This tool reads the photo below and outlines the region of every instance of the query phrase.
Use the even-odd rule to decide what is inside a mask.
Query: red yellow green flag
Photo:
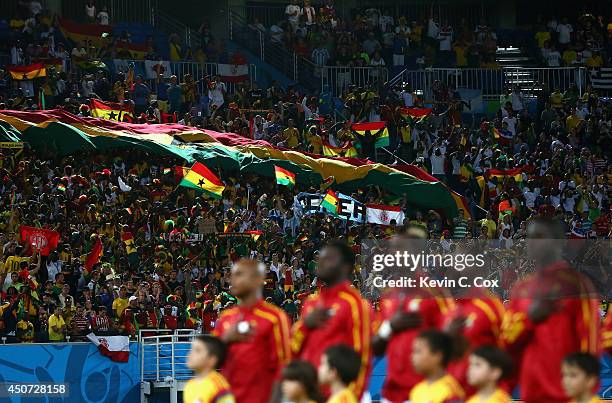
[[[102,118],[119,122],[133,122],[133,113],[130,106],[117,103],[103,101],[95,99],[90,99],[90,112],[92,117]]]
[[[378,121],[376,122],[372,122],[356,123],[352,125],[352,130],[362,136],[366,135],[367,132],[376,137],[375,147],[385,147],[389,146],[389,134],[388,130],[386,126],[386,122],[382,121]]]
[[[496,177],[499,181],[503,181],[504,178],[509,177],[513,177],[516,183],[520,183],[523,179],[522,172],[522,168],[515,168],[507,170],[493,169],[488,170],[490,177]]]
[[[358,155],[357,149],[355,148],[351,142],[347,142],[344,146],[338,147],[333,146],[327,142],[323,140],[323,155],[331,157],[357,157]]]
[[[295,186],[296,181],[295,177],[297,176],[292,172],[281,167],[274,165],[275,171],[276,181],[278,185],[283,185],[291,187]]]
[[[12,65],[7,68],[11,75],[14,80],[30,80],[46,76],[46,69],[44,64],[40,63],[35,63],[25,66],[20,66]]]
[[[338,211],[338,198],[336,194],[333,190],[329,189],[326,194],[321,203],[321,207],[330,213],[334,215],[337,215]]]
[[[220,179],[203,164],[197,161],[183,178],[179,185],[196,189],[198,189],[206,193],[215,198],[220,199],[225,188],[224,184],[222,183]]]

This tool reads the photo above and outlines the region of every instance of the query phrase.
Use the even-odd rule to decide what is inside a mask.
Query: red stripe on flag
[[[204,164],[197,162],[196,162],[191,169],[193,171],[202,176],[215,185],[220,186],[224,186],[224,185],[217,177],[214,173],[207,168]]]
[[[295,178],[295,173],[294,173],[283,168],[278,166],[275,166],[275,170],[284,174],[292,178]]]
[[[401,207],[399,206],[392,206],[376,204],[367,204],[365,205],[369,208],[379,209],[382,210],[399,212],[401,211]]]
[[[8,72],[23,73],[27,73],[45,68],[45,65],[42,63],[35,63],[26,66],[16,65],[11,65],[6,68],[10,71]]]
[[[386,126],[386,122],[382,121],[378,121],[380,122],[374,122],[356,123],[352,125],[352,129],[356,131],[364,131],[368,130],[372,131],[376,130],[376,131],[380,130]]]

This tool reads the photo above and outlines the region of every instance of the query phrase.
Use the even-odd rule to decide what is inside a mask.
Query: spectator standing
[[[168,88],[168,95],[169,113],[180,112],[181,108],[182,89],[178,82],[177,76],[173,75],[170,78],[170,84]]]
[[[572,25],[568,23],[567,17],[564,17],[561,23],[557,25],[556,30],[558,34],[558,43],[562,49],[566,49],[571,41],[571,35],[573,31]]]
[[[97,20],[98,24],[108,26],[110,22],[110,17],[108,12],[108,8],[105,6],[103,6],[100,12],[98,12],[97,16]]]
[[[148,85],[143,82],[143,77],[137,74],[136,79],[132,93],[132,98],[134,102],[135,109],[134,109],[136,117],[145,112],[149,105],[151,91],[148,86]]]
[[[291,0],[290,4],[286,6],[285,13],[293,33],[297,29],[301,10],[297,0]]]
[[[300,15],[306,26],[309,28],[316,24],[316,13],[315,8],[311,5],[311,1],[309,0],[304,0],[304,5],[300,11]]]
[[[86,4],[85,5],[85,17],[88,22],[92,23],[96,21],[96,8],[95,4],[93,0],[88,0]]]
[[[62,313],[61,306],[57,305],[52,307],[53,313],[49,318],[48,323],[49,341],[54,342],[60,342],[65,341],[66,325]]]

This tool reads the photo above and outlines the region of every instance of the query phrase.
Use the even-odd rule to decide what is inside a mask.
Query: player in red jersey
[[[213,332],[217,336],[228,346],[228,358],[222,368],[222,373],[228,380],[238,403],[267,403],[271,396],[276,382],[280,380],[281,369],[290,361],[290,328],[288,316],[279,308],[262,300],[262,289],[265,273],[265,266],[253,260],[242,259],[236,262],[232,268],[231,277],[231,292],[241,301],[237,306],[222,312]]]
[[[510,299],[510,304],[505,314],[502,326],[502,340],[513,355],[518,366],[521,397],[527,403],[556,402],[565,402],[569,400],[562,388],[560,374],[563,357],[570,353],[579,352],[591,353],[598,356],[600,352],[599,333],[600,321],[598,315],[599,301],[589,280],[573,269],[562,258],[564,231],[559,223],[552,220],[540,218],[531,221],[527,229],[528,240],[527,244],[528,254],[535,261],[536,271],[513,288]]]
[[[608,308],[608,312],[604,320],[601,331],[601,341],[602,347],[608,354],[612,354],[612,312],[610,312],[610,308]]]
[[[448,332],[463,339],[467,345],[466,353],[461,358],[451,362],[448,369],[449,373],[454,376],[466,392],[466,396],[470,396],[477,391],[467,383],[467,371],[469,364],[469,356],[471,352],[482,346],[500,346],[501,328],[505,310],[501,299],[485,288],[474,288],[456,301],[455,309],[450,312],[446,319],[445,327]],[[507,386],[505,382],[501,384],[502,388]]]
[[[370,396],[365,393],[371,369],[371,328],[374,322],[371,308],[367,301],[361,298],[359,291],[351,286],[350,281],[355,263],[355,254],[348,245],[341,241],[332,241],[323,248],[316,271],[318,280],[323,283],[320,293],[308,297],[302,307],[300,320],[294,324],[292,338],[292,350],[300,358],[310,362],[313,366],[318,367],[323,353],[328,347],[338,344],[348,344],[361,356],[361,367],[356,381],[350,386],[356,396],[366,399]]]
[[[413,289],[392,288],[385,291],[380,303],[380,314],[382,323],[379,330],[373,339],[373,347],[376,354],[381,355],[386,352],[387,362],[387,371],[381,394],[383,403],[388,402],[398,403],[407,401],[412,388],[424,379],[421,375],[417,374],[410,361],[407,357],[411,357],[414,340],[422,331],[429,329],[441,330],[446,315],[453,310],[454,303],[447,291],[441,288],[436,289],[428,288]],[[416,247],[421,242],[411,240],[424,239],[425,235],[422,230],[415,228],[410,228],[405,237],[396,237],[391,242],[393,247],[400,249]],[[404,275],[406,272],[398,271],[393,274]]]

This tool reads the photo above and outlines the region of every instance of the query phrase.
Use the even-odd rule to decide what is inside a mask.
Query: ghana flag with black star
[[[296,177],[295,173],[281,167],[274,165],[275,171],[276,181],[278,185],[282,185],[286,186],[291,187],[295,186],[296,181],[295,177]]]
[[[131,106],[118,103],[108,102],[95,99],[90,99],[90,112],[92,117],[102,118],[119,122],[133,122],[133,112]]]
[[[179,185],[200,190],[215,198],[220,199],[225,188],[224,184],[222,183],[220,179],[203,164],[197,161],[191,168],[188,173],[184,176]]]

